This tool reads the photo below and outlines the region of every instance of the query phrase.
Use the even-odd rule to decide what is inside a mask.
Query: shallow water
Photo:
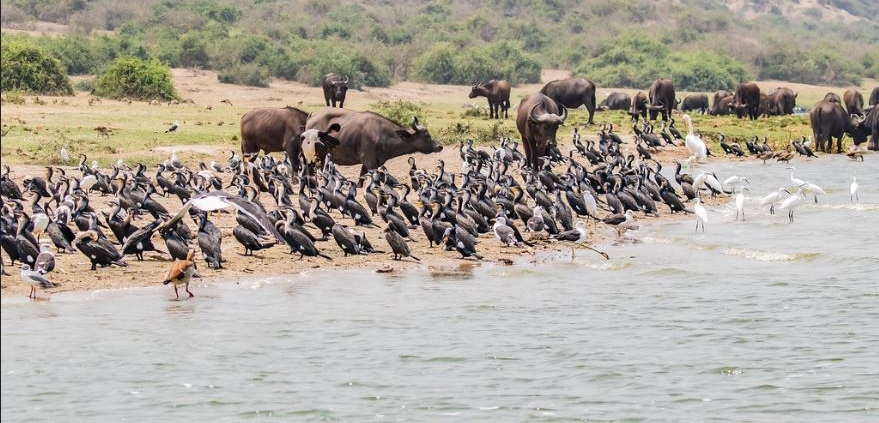
[[[785,213],[772,216],[757,205],[764,194],[789,184],[790,169],[752,162],[717,164],[691,171],[714,170],[721,180],[733,173],[750,177],[745,221],[736,221],[733,203],[711,206],[705,232],[695,232],[695,218],[664,224],[645,224],[629,237],[638,240],[599,246],[612,256],[608,262],[591,251],[579,250],[573,262],[565,251],[541,264],[463,266],[387,275],[362,272],[312,273],[197,286],[193,300],[174,301],[169,287],[57,294],[47,302],[30,303],[24,298],[6,298],[2,306],[2,421],[243,421],[278,417],[287,421],[648,421],[809,422],[876,421],[879,404],[879,256],[876,249],[879,185],[875,160],[854,164],[841,157],[825,157],[818,161],[798,164],[795,176],[821,185],[828,194],[801,204],[791,225]],[[850,203],[848,186],[856,174],[861,185],[859,206]]]

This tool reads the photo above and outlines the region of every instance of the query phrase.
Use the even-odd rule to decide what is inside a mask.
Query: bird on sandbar
[[[172,264],[166,277],[163,282],[163,286],[173,282],[175,295],[179,300],[178,285],[183,284],[190,298],[194,297],[194,295],[189,289],[189,282],[195,271],[195,265],[193,259],[195,251],[194,249],[189,249],[186,259],[180,260],[175,260]]]
[[[31,289],[28,298],[36,298],[36,288],[39,287],[45,289],[57,287],[60,286],[50,281],[43,275],[37,271],[32,270],[29,264],[23,264],[21,270],[21,279],[31,287]]]

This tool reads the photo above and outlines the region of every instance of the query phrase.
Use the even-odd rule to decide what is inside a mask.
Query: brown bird
[[[195,270],[193,259],[195,251],[194,249],[189,249],[186,259],[182,260],[175,260],[172,264],[167,276],[163,282],[164,286],[170,283],[173,283],[176,296],[179,300],[178,285],[184,284],[186,292],[188,293],[190,298],[195,295],[189,290],[189,282]]]

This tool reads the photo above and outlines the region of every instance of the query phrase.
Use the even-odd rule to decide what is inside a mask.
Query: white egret
[[[790,193],[784,189],[786,188],[779,188],[778,190],[770,193],[761,199],[760,205],[763,206],[770,205],[770,214],[774,214],[775,204],[779,202],[784,194],[788,194]]]
[[[694,212],[697,218],[696,223],[696,231],[698,231],[701,222],[703,234],[705,231],[705,224],[708,220],[708,216],[707,211],[701,204],[701,200],[697,197],[695,200],[694,208]]]
[[[826,193],[821,187],[814,184],[810,182],[805,182],[801,187],[805,192],[813,194],[814,198],[814,202],[817,203],[817,194],[826,195]]]
[[[737,212],[736,219],[737,221],[740,213],[743,221],[745,220],[744,207],[744,202],[745,198],[744,195],[744,191],[750,190],[746,187],[742,187],[744,188],[736,195],[735,201]]]
[[[796,194],[791,195],[783,201],[780,207],[780,210],[788,210],[789,219],[790,223],[793,223],[793,216],[795,208],[801,204],[804,196],[805,196],[802,188],[799,188]],[[785,190],[790,194],[790,191]]]
[[[858,191],[858,184],[856,180],[856,177],[853,177],[852,182],[850,186],[850,189],[851,201],[854,202],[857,200],[858,205],[859,204]]]

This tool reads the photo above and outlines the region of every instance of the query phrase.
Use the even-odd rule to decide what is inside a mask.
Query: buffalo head
[[[427,154],[443,151],[443,146],[434,140],[427,129],[419,124],[417,117],[413,117],[413,120],[409,128],[402,128],[395,131],[402,141],[409,143],[414,151]]]

